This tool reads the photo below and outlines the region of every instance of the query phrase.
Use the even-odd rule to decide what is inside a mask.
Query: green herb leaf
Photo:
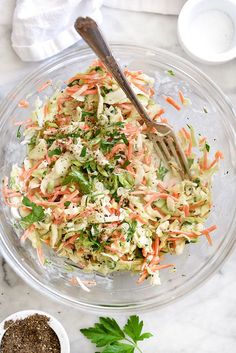
[[[101,324],[103,325],[108,332],[118,335],[120,338],[121,339],[125,337],[124,332],[123,332],[118,324],[115,319],[107,317],[100,317],[99,319]]]
[[[193,180],[195,184],[196,183],[198,187],[200,184],[200,180],[201,179],[197,178]]]
[[[68,85],[66,86],[71,87],[75,85],[79,85],[79,80],[75,79],[75,80],[68,84]]]
[[[62,185],[66,185],[72,182],[75,182],[79,184],[80,191],[85,194],[86,194],[90,193],[91,189],[91,185],[89,182],[85,177],[83,173],[76,169],[73,169],[65,178],[62,183]]]
[[[84,146],[81,151],[80,157],[85,157],[86,155],[87,148]]]
[[[122,340],[125,336],[123,332],[120,328],[116,321],[113,319],[102,317],[100,318],[99,319],[100,323],[95,324],[94,327],[91,327],[87,329],[81,329],[80,331],[98,347],[103,347],[117,341]]]
[[[23,197],[22,204],[32,209],[32,212],[28,215],[24,217],[22,217],[21,222],[21,224],[24,228],[36,222],[38,222],[42,220],[45,216],[43,207],[42,206],[38,206],[34,203],[30,201],[27,197]]]
[[[48,156],[51,157],[55,155],[61,155],[62,153],[61,149],[59,148],[57,148],[53,150],[48,152]]]
[[[109,89],[105,87],[101,87],[101,95],[104,97],[106,97],[104,96],[110,92],[112,92],[112,89]]]
[[[103,353],[134,353],[135,347],[132,345],[118,342],[114,342],[113,344],[106,346],[104,350],[103,349]]]
[[[158,179],[162,180],[162,182],[164,178],[168,171],[168,169],[163,166],[162,163],[161,161],[158,169],[157,174]]]
[[[122,167],[125,168],[131,163],[129,160],[127,160],[123,163]]]
[[[137,221],[135,220],[131,220],[133,221],[129,224],[129,228],[127,232],[127,241],[131,241],[136,230],[137,226]]]
[[[194,160],[193,158],[187,158],[189,168],[191,168],[192,164],[193,164]]]
[[[140,349],[137,345],[137,342],[152,337],[151,333],[142,333],[143,325],[143,321],[140,321],[139,317],[135,315],[130,316],[126,324],[122,330],[118,324],[114,319],[105,317],[99,317],[99,323],[97,323],[92,327],[85,329],[79,330],[98,347],[104,347],[101,353],[134,353],[136,348],[140,353],[142,353]],[[130,343],[128,344],[123,342],[125,341]]]
[[[94,69],[95,71],[100,72],[104,72],[102,68],[100,66],[96,66]]]
[[[167,72],[169,75],[170,76],[175,76],[175,74],[173,70],[172,69],[168,69],[170,70],[167,70]]]
[[[149,339],[149,338],[153,337],[153,334],[152,334],[148,332],[145,333],[144,333],[139,337],[139,341],[141,341],[145,339]]]
[[[130,316],[124,328],[124,332],[136,343],[138,341],[142,331],[143,327],[143,321],[140,321],[138,316],[136,315],[132,315],[134,316]]]
[[[71,201],[67,201],[64,203],[65,207],[68,207],[71,203]]]
[[[27,207],[34,207],[36,204],[32,202],[26,197],[24,196],[22,201],[23,202],[21,203]]]
[[[20,128],[21,130],[21,125],[20,125],[17,130],[17,138],[21,138],[21,133]]]
[[[124,128],[124,122],[115,122],[110,125],[112,126],[117,126],[123,128]]]
[[[128,146],[129,144],[129,142],[125,134],[123,132],[121,135],[121,138],[126,145]]]
[[[203,107],[204,114],[205,112],[207,115],[208,112],[206,108],[207,107]]]
[[[82,118],[85,118],[87,116],[92,116],[95,114],[92,112],[82,111]]]
[[[109,152],[114,145],[115,145],[114,141],[112,142],[107,141],[103,140],[101,140],[100,144],[100,148],[103,153],[105,153]]]
[[[136,343],[139,341],[152,337],[152,334],[150,333],[145,333],[141,334],[143,327],[143,321],[140,321],[139,317],[136,315],[132,315],[134,316],[130,316],[124,328],[124,332]]]
[[[205,143],[205,147],[208,153],[210,150],[210,145],[207,143]]]

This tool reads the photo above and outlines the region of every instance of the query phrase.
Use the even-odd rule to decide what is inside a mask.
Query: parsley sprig
[[[27,197],[23,197],[22,204],[30,209],[31,209],[31,213],[24,217],[23,216],[20,222],[23,228],[25,228],[34,223],[37,222],[41,221],[45,216],[44,210],[42,206],[38,206],[33,202],[30,201]]]
[[[123,329],[119,326],[115,319],[106,317],[99,317],[99,323],[96,323],[93,327],[82,329],[80,330],[82,334],[88,338],[92,343],[96,344],[96,347],[103,347],[102,353],[133,353],[137,351],[142,353],[141,349],[138,346],[138,342],[148,338],[152,337],[152,334],[147,332],[142,334],[143,325],[143,321],[140,320],[138,316],[134,315],[129,317]]]

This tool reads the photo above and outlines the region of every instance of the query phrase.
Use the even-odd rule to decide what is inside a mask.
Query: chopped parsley
[[[17,130],[17,136],[16,134],[17,138],[21,138],[22,135],[20,129],[21,131],[21,125],[20,125]]]
[[[59,148],[57,148],[53,150],[48,152],[48,156],[51,157],[55,155],[61,155],[62,153],[61,149]]]
[[[158,179],[162,180],[162,182],[165,176],[168,172],[168,169],[163,166],[162,163],[161,161],[159,167],[157,171],[157,175]]]
[[[175,74],[173,70],[172,69],[168,69],[170,70],[167,70],[167,72],[169,75],[170,76],[175,76]]]

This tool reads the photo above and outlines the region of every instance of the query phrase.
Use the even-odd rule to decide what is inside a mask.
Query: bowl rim
[[[156,304],[152,298],[145,302],[140,303],[109,305],[89,303],[73,299],[69,296],[65,295],[42,283],[36,278],[29,273],[29,272],[7,247],[0,231],[0,250],[7,261],[17,274],[27,283],[35,289],[55,300],[79,309],[96,313],[103,312],[124,312],[145,311],[163,307],[181,298],[193,290],[199,287],[207,281],[219,268],[226,260],[236,245],[236,237],[231,237],[228,242],[228,246],[219,255],[216,262],[213,254],[211,258],[212,262],[211,271],[205,272],[201,278],[192,283],[192,276],[189,280],[187,285],[186,282],[178,293],[164,300],[160,303]],[[172,62],[177,61],[175,65],[170,64],[170,66],[176,66],[180,72],[186,73],[181,66],[183,66],[189,70],[194,72],[195,76],[199,75],[211,89],[217,95],[222,99],[232,115],[236,116],[236,113],[230,100],[223,92],[214,81],[192,63],[185,59],[175,54],[163,49],[143,46],[132,44],[128,42],[121,43],[113,42],[110,47],[115,50],[124,49],[143,50],[155,55],[162,54],[171,58]],[[39,76],[40,72],[50,68],[77,55],[86,55],[92,52],[86,44],[85,46],[74,47],[48,60],[40,65],[35,69],[27,74],[24,80],[8,93],[0,105],[0,110],[4,116],[9,104],[9,98],[20,93],[21,89],[35,77]],[[234,124],[234,129],[236,132],[236,119],[230,122]],[[233,224],[231,224],[230,229],[232,233]],[[0,126],[0,130],[3,123],[1,119]],[[196,77],[191,77],[192,79],[196,81]],[[174,290],[173,288],[170,292]]]

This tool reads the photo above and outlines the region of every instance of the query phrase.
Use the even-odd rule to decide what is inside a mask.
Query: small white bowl
[[[54,331],[58,337],[60,343],[61,349],[61,353],[70,353],[70,344],[68,336],[64,328],[58,320],[49,314],[45,312],[37,310],[26,310],[24,311],[20,311],[13,314],[4,319],[0,324],[0,346],[3,337],[6,331],[6,329],[4,329],[4,325],[6,321],[13,320],[13,321],[25,319],[27,317],[36,314],[47,316],[50,320],[49,321],[49,325]]]
[[[213,64],[226,62],[236,58],[236,0],[188,0],[183,7],[178,18],[178,36],[181,45],[188,55],[200,62],[204,63]],[[201,25],[201,21],[205,16],[205,25]]]

